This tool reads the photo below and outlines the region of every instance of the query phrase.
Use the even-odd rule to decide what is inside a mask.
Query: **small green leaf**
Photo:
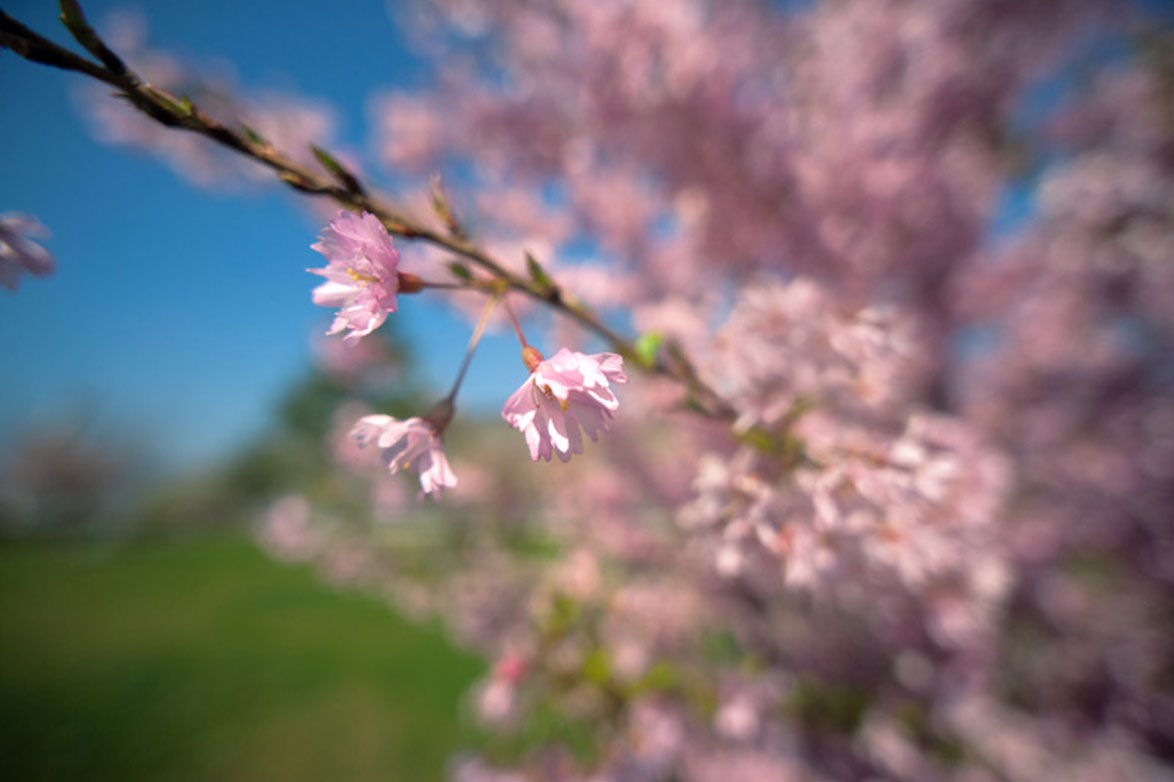
[[[240,128],[248,140],[253,144],[259,146],[268,147],[269,145],[268,141],[253,128],[243,123],[240,123]]]
[[[326,169],[332,173],[337,173],[344,170],[341,164],[331,155],[323,149],[315,144],[311,144],[310,147],[315,157]]]
[[[315,157],[324,168],[334,176],[336,180],[351,192],[361,192],[361,187],[357,178],[347,168],[328,152],[316,145],[310,144],[311,149]]]
[[[529,251],[525,251],[525,255],[528,271],[532,280],[544,291],[552,291],[557,290],[557,286]]]
[[[659,349],[663,341],[662,335],[655,332],[650,332],[641,335],[637,338],[634,344],[634,350],[637,358],[642,365],[647,368],[651,368],[655,366]]]
[[[453,261],[448,264],[449,271],[456,277],[465,281],[472,281],[473,276],[467,265],[457,261]]]
[[[137,107],[146,112],[155,119],[165,125],[172,127],[180,126],[180,118],[188,116],[182,104],[169,93],[149,86],[143,88],[141,94],[127,93],[128,99]]]
[[[70,31],[89,29],[89,25],[79,4],[74,0],[60,0],[59,5],[61,12],[61,20]]]

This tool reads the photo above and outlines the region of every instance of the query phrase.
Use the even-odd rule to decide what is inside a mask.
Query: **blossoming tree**
[[[136,39],[117,52],[67,0],[61,18],[87,55],[77,54],[0,14],[0,43],[27,59],[80,73],[123,96],[123,107],[98,94],[89,110],[110,137],[146,147],[179,167],[227,177],[269,174],[335,210],[315,249],[328,259],[313,301],[337,310],[331,338],[358,345],[396,313],[398,295],[441,295],[477,323],[450,393],[410,418],[349,406],[339,417],[339,467],[371,475],[370,503],[343,514],[297,496],[275,502],[262,524],[262,540],[281,557],[318,562],[327,574],[390,594],[404,611],[440,614],[461,638],[497,660],[471,699],[477,716],[505,737],[452,764],[455,780],[1166,779],[1174,762],[1174,388],[1174,149],[1172,32],[1143,4],[1049,0],[849,0],[811,4],[632,0],[445,0],[413,6],[408,22],[439,62],[436,90],[376,97],[379,161],[419,183],[398,196],[425,209],[398,208],[315,137],[328,125],[303,103],[226,98]],[[487,429],[446,455],[442,439],[454,417],[465,370],[485,331],[503,317],[514,329],[528,376],[501,411],[528,448]],[[1012,234],[991,229],[1001,201],[1012,190],[1030,194],[1029,218]],[[416,471],[426,503],[419,511],[389,480],[399,470]],[[1066,83],[1058,106],[1024,121],[1035,89]],[[24,269],[45,270],[43,256],[0,233]],[[540,335],[557,350],[547,359],[529,342]],[[358,523],[383,514],[401,525]]]

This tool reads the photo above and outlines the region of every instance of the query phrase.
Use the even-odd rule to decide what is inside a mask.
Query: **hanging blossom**
[[[456,487],[457,479],[446,459],[438,429],[442,429],[424,418],[414,417],[402,421],[387,415],[369,415],[358,420],[350,433],[363,448],[374,442],[382,451],[381,456],[393,476],[402,469],[415,469],[419,475],[422,493],[439,496],[445,487]]]
[[[328,280],[313,290],[313,300],[316,305],[340,308],[328,333],[332,335],[351,330],[342,338],[350,345],[377,329],[385,320],[387,313],[397,310],[396,297],[401,288],[398,266],[400,257],[383,225],[374,215],[365,212],[360,215],[342,212],[323,231],[318,242],[311,248],[327,257],[329,263],[325,268],[306,270],[324,277]]]
[[[619,402],[610,388],[611,383],[627,383],[621,356],[611,353],[588,355],[562,348],[551,359],[543,360],[537,350],[527,346],[523,352],[524,359],[532,372],[531,376],[505,403],[501,414],[510,425],[524,434],[532,459],[549,461],[555,452],[564,463],[574,454],[581,454],[583,449],[580,427],[595,442],[599,431],[606,431]]]
[[[54,258],[45,248],[30,240],[29,236],[43,237],[48,236],[48,230],[32,216],[13,213],[0,214],[0,285],[14,291],[18,288],[20,275],[23,271],[35,276],[47,276],[53,273],[56,267]]]

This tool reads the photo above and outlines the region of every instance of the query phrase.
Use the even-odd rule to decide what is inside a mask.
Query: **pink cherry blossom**
[[[445,487],[456,487],[457,479],[446,460],[441,440],[430,423],[421,418],[415,417],[402,421],[386,415],[370,415],[359,419],[350,433],[363,448],[373,442],[382,450],[381,456],[392,475],[402,469],[413,468],[419,473],[422,494],[440,495]]]
[[[326,256],[329,262],[325,268],[306,270],[324,277],[328,280],[313,290],[313,300],[316,305],[340,308],[328,333],[337,334],[349,329],[343,342],[352,343],[369,334],[383,323],[387,314],[397,310],[396,294],[399,290],[398,267],[400,256],[385,228],[375,216],[365,212],[360,215],[342,212],[323,231],[319,241],[311,247]]]
[[[505,403],[502,414],[509,424],[524,434],[532,459],[549,461],[555,452],[564,463],[574,454],[583,453],[581,427],[594,442],[599,431],[605,431],[619,402],[610,388],[611,383],[627,383],[622,367],[622,357],[613,353],[587,355],[562,348],[552,357],[537,364],[530,377]]]
[[[28,215],[7,213],[0,216],[0,285],[11,290],[17,290],[21,271],[37,276],[47,276],[55,271],[55,259],[45,248],[30,240],[29,236],[47,237],[48,231],[40,222]]]

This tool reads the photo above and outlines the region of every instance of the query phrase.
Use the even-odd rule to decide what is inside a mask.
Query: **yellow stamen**
[[[569,400],[565,400],[557,398],[549,385],[538,386],[542,393],[549,399],[553,401],[557,401],[564,412],[569,408]]]
[[[378,282],[378,278],[360,273],[353,269],[347,269],[347,273],[354,281],[368,283],[368,284]]]

